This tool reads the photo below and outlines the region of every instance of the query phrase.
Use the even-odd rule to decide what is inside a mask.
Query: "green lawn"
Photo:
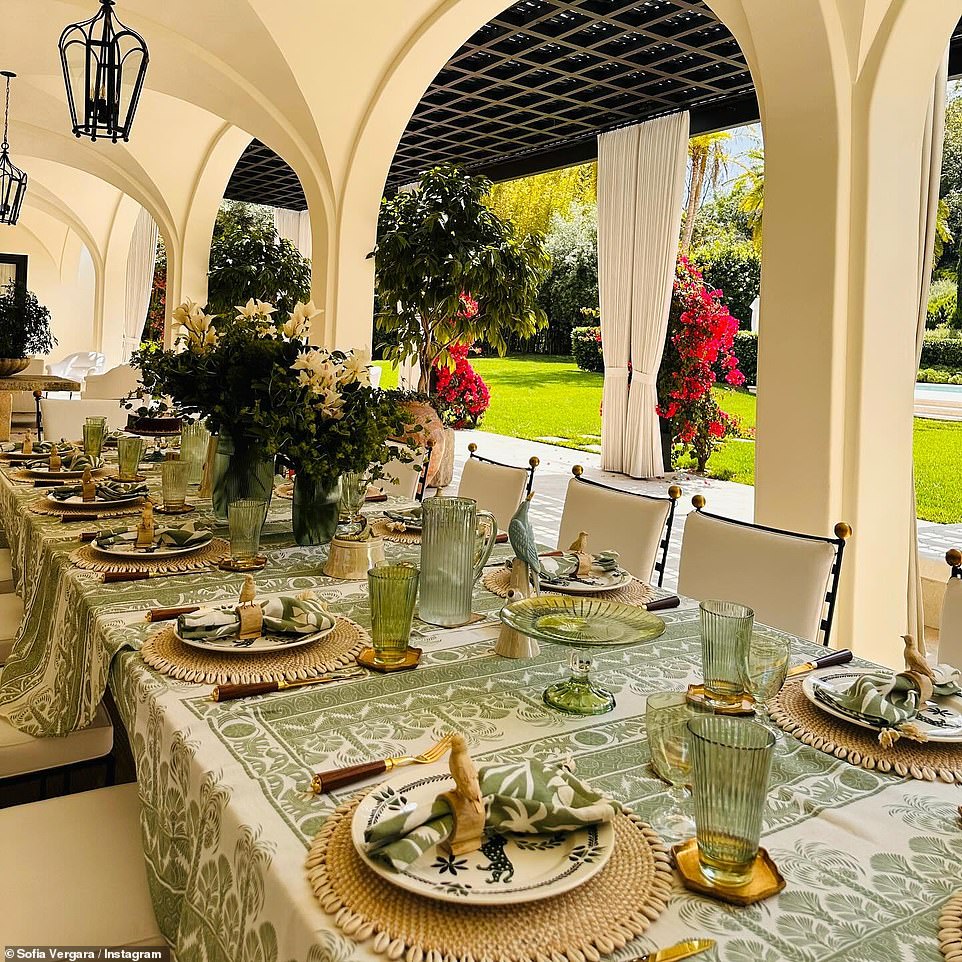
[[[481,430],[533,440],[541,440],[576,449],[596,452],[600,449],[602,374],[581,372],[568,357],[473,358],[472,364],[490,387],[492,401]],[[962,423],[915,419],[914,447],[919,518],[948,524],[962,521],[962,480],[956,467],[962,460]],[[708,475],[750,485],[754,483],[754,434],[756,403],[754,394],[721,387],[715,391],[722,408],[740,418],[745,439],[728,441],[708,462]],[[385,362],[379,362],[385,369],[381,386],[396,386],[396,373]]]

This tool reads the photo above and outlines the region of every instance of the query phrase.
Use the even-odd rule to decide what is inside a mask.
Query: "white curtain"
[[[142,340],[153,285],[158,237],[158,228],[150,214],[142,208],[138,216],[131,239],[127,263],[125,313],[122,354],[121,361],[126,364],[134,350],[138,348]]]
[[[308,210],[300,211],[274,207],[273,214],[275,227],[279,236],[292,242],[304,257],[311,259],[312,253],[312,242],[310,216]]]
[[[918,266],[919,270],[919,305],[916,336],[916,370],[920,360],[926,321],[928,293],[934,258],[934,244],[938,209],[943,146],[948,57],[948,50],[935,79],[933,95],[928,111],[922,152]],[[924,651],[924,620],[918,550],[917,511],[913,468],[911,479],[911,507],[908,592],[908,632],[916,637]]]
[[[664,473],[655,385],[666,333],[680,229],[689,132],[689,116],[685,111],[599,136],[598,203],[599,290],[605,372],[602,433],[602,469],[649,477]],[[629,362],[631,366],[631,384],[629,392]]]

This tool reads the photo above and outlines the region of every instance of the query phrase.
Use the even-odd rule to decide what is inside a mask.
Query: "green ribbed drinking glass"
[[[714,707],[726,707],[737,704],[743,699],[745,692],[745,666],[752,636],[754,613],[752,609],[744,605],[727,601],[708,600],[700,602],[703,673],[706,700]]]
[[[94,463],[100,459],[106,432],[106,418],[87,418],[82,430],[83,434],[83,447],[85,455]]]
[[[758,850],[775,738],[769,729],[752,721],[721,715],[703,715],[688,722],[696,832],[701,873],[710,881],[728,886],[738,886],[749,880]]]
[[[379,564],[368,571],[368,583],[371,609],[372,629],[371,635],[375,662],[380,665],[396,665],[404,660],[409,646],[419,579],[419,568],[411,562],[402,562],[397,564]]]
[[[132,481],[137,479],[139,468],[143,455],[145,443],[143,437],[123,436],[118,439],[118,473],[120,480]]]

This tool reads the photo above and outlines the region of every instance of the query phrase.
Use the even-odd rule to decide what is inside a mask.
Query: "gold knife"
[[[715,947],[715,939],[691,939],[676,944],[644,955],[628,961],[631,962],[676,962]]]

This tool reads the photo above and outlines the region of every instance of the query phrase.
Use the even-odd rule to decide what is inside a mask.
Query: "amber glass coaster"
[[[267,565],[267,559],[266,555],[257,555],[252,560],[239,562],[232,560],[228,555],[219,562],[218,566],[221,570],[240,572],[247,572],[261,570]]]
[[[394,665],[385,665],[377,664],[374,659],[375,655],[374,648],[366,647],[361,650],[356,659],[359,665],[377,672],[386,673],[415,669],[419,663],[422,653],[420,648],[409,647],[404,660]]]
[[[713,713],[721,715],[750,716],[754,714],[755,708],[754,698],[748,693],[744,694],[741,702],[730,706],[721,706],[709,701],[703,684],[688,685],[687,696],[688,701],[699,705],[703,705],[711,709]]]
[[[711,881],[702,874],[699,864],[697,840],[693,838],[674,846],[672,852],[676,866],[684,884],[688,889],[734,905],[745,906],[761,901],[779,893],[785,888],[786,883],[765,848],[759,848],[750,879],[740,886],[728,886]]]
[[[192,505],[185,505],[179,508],[165,508],[161,502],[160,506],[155,504],[154,512],[159,514],[166,515],[180,515],[193,512],[197,509]]]

